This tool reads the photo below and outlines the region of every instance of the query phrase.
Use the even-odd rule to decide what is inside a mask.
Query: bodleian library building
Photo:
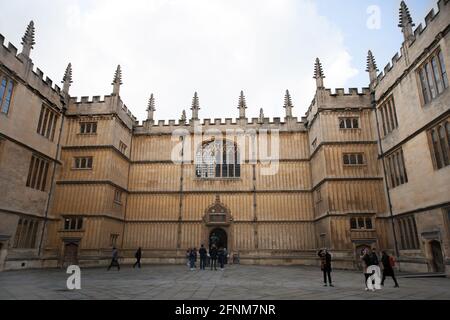
[[[71,96],[72,66],[68,65],[60,88],[35,65],[31,57],[35,39],[35,25],[30,22],[22,39],[20,52],[0,34],[0,270],[61,267],[73,264],[84,266],[105,266],[110,260],[112,247],[116,247],[126,263],[131,263],[138,246],[143,250],[143,264],[184,264],[186,250],[191,247],[210,246],[212,238],[243,264],[278,265],[319,265],[317,252],[321,247],[331,250],[335,268],[359,269],[361,251],[369,247],[395,254],[401,271],[450,273],[450,96],[448,68],[450,64],[449,0],[440,0],[436,9],[426,15],[424,24],[415,25],[405,2],[401,2],[399,24],[404,40],[399,51],[383,70],[379,70],[372,51],[367,56],[368,88],[331,89],[325,88],[326,67],[317,59],[312,71],[318,88],[304,117],[293,116],[294,107],[289,91],[285,93],[283,118],[266,118],[262,109],[257,118],[247,118],[244,91],[237,95],[236,119],[199,119],[200,99],[195,92],[190,113],[183,112],[179,120],[153,120],[157,105],[152,94],[149,100],[146,120],[138,122],[121,99],[122,71],[119,65],[114,75],[111,95],[76,98]]]

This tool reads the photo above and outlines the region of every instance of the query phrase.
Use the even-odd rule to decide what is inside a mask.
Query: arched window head
[[[225,139],[223,140],[214,140],[203,143],[198,149],[196,153],[195,165],[196,177],[201,178],[207,178],[211,179],[218,178],[236,178],[240,177],[240,161],[238,148],[234,142]]]

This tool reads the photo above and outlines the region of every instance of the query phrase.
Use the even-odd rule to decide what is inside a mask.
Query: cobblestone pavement
[[[372,299],[450,299],[450,279],[442,278],[399,278],[400,289],[394,288],[391,278],[387,280],[383,289],[375,292],[365,292],[364,287],[363,275],[359,272],[335,270],[332,274],[336,287],[324,287],[322,283],[322,273],[317,268],[307,267],[229,266],[223,271],[190,271],[186,266],[145,266],[141,269],[133,269],[129,266],[123,266],[120,271],[95,268],[81,269],[81,290],[68,290],[66,286],[67,274],[61,269],[8,271],[0,273],[0,299],[117,299],[196,300],[213,299],[228,300],[269,299],[280,300],[287,299],[291,300],[312,299],[326,300],[337,299],[351,300]]]

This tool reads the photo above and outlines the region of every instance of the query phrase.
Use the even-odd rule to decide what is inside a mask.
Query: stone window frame
[[[59,113],[54,110],[50,107],[45,104],[42,104],[40,113],[37,127],[36,132],[43,137],[53,142],[54,140],[57,125],[59,118]]]
[[[12,246],[15,249],[31,249],[36,248],[38,231],[40,223],[39,219],[35,219],[27,217],[20,217],[17,224],[16,232]]]
[[[343,152],[342,157],[342,159],[344,167],[351,167],[366,166],[367,164],[366,158],[364,152]],[[353,158],[354,156],[355,163],[351,163],[352,156]]]
[[[63,216],[63,230],[66,231],[83,231],[84,229],[84,218],[81,216]]]
[[[382,132],[383,138],[387,136],[397,129],[399,125],[397,116],[395,100],[393,94],[389,95],[377,109],[380,115],[382,127],[380,129],[381,134]]]
[[[448,74],[447,72],[442,49],[438,46],[416,69],[416,77],[422,106],[426,106],[439,97],[449,88]]]
[[[400,246],[401,250],[416,250],[420,249],[420,243],[418,235],[417,225],[414,214],[402,216],[400,217],[396,217],[395,222],[396,227],[399,232],[400,236]]]
[[[347,117],[339,117],[338,122],[339,120],[339,129],[342,130],[354,130],[361,129],[360,122],[360,117],[356,116],[349,116]]]
[[[10,111],[11,107],[13,103],[14,95],[15,88],[17,84],[17,82],[9,76],[3,73],[0,73],[0,114],[8,115]],[[7,100],[8,97],[8,104],[5,108],[5,104]],[[11,85],[10,94],[8,89],[8,87],[9,89]],[[2,84],[5,83],[4,85]]]
[[[429,147],[431,157],[434,169],[439,170],[444,168],[450,165],[450,118],[447,119],[439,123],[431,128],[427,130],[427,136]]]
[[[122,197],[123,193],[121,189],[116,188],[114,191],[114,203],[119,204],[117,205],[122,205]]]
[[[388,154],[384,159],[386,166],[386,172],[389,188],[394,189],[400,186],[408,183],[408,176],[407,172],[405,159],[402,146]]]
[[[93,170],[93,166],[94,158],[93,156],[78,156],[74,158],[72,170]],[[85,164],[85,166],[83,166],[83,160]]]
[[[352,216],[351,216],[349,221],[350,223],[350,230],[353,231],[371,231],[375,230],[375,226],[373,222],[373,218],[369,216],[365,215],[354,215]]]
[[[80,121],[79,124],[80,128],[79,133],[81,135],[97,135],[98,123],[97,121]]]
[[[31,158],[27,177],[26,186],[27,187],[44,192],[46,191],[48,181],[48,177],[50,169],[50,162],[43,158],[33,153]]]

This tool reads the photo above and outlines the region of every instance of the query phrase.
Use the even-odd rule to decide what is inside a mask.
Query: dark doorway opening
[[[66,267],[72,265],[77,265],[78,263],[78,244],[73,242],[71,242],[65,244],[64,257],[64,266]]]
[[[445,270],[444,260],[443,257],[441,245],[439,241],[434,240],[430,242],[430,243],[432,255],[432,263],[433,271],[436,272],[444,272]]]
[[[216,228],[210,232],[209,243],[209,245],[210,249],[212,245],[215,244],[217,248],[228,248],[227,245],[227,235],[226,231],[221,228]]]

